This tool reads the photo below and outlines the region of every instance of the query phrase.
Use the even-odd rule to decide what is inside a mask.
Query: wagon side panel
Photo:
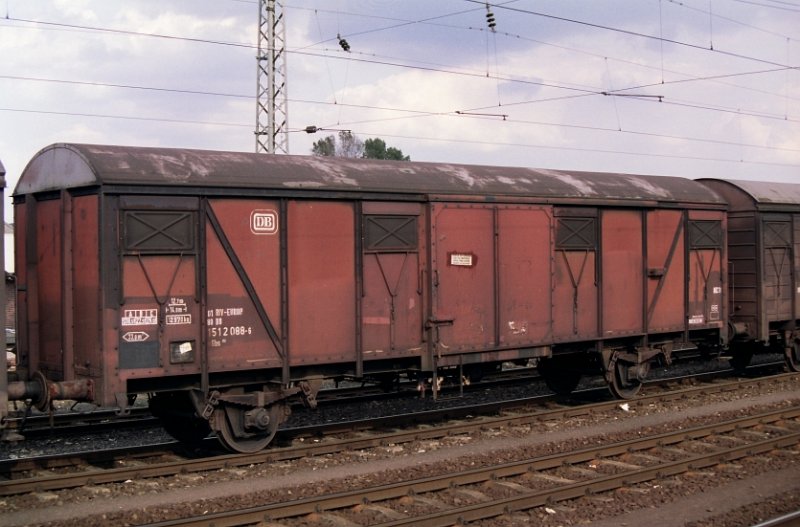
[[[551,222],[552,212],[550,208],[526,207],[522,208],[498,208],[498,275],[499,345],[504,346],[522,346],[539,344],[552,341],[551,308]]]
[[[36,311],[29,314],[30,331],[35,334],[38,342],[38,362],[31,365],[32,370],[39,370],[52,380],[63,380],[64,366],[62,362],[62,315],[65,307],[63,301],[63,280],[64,266],[62,250],[64,233],[62,227],[62,203],[60,199],[39,201],[36,205],[34,253],[28,255],[29,275],[36,282]],[[36,273],[33,278],[30,273]]]
[[[755,336],[758,325],[759,310],[760,264],[758,257],[758,250],[757,231],[755,225],[755,211],[730,213],[728,217],[728,273],[730,286],[729,301],[729,312],[734,323],[746,324],[748,333]]]
[[[120,200],[119,220],[120,285],[117,318],[113,327],[118,327],[117,364],[120,379],[138,379],[199,372],[199,298],[197,288],[198,216],[196,199],[168,197],[163,198],[122,196]]]
[[[599,234],[597,209],[593,208],[555,208],[554,228],[555,236],[553,264],[553,294],[552,307],[553,335],[556,342],[588,340],[598,338],[598,300],[599,296],[598,253]]]
[[[438,346],[440,355],[462,351],[472,351],[492,346],[495,339],[495,300],[494,211],[490,206],[477,205],[460,207],[437,203],[433,208],[432,228],[433,318],[438,327]]]
[[[725,320],[724,294],[726,258],[725,245],[726,241],[725,230],[727,226],[723,212],[694,210],[689,212],[688,230],[689,234],[688,269],[688,326],[690,330],[723,327]]]
[[[35,363],[34,347],[33,342],[37,337],[31,333],[30,318],[35,305],[35,292],[34,283],[29,276],[35,276],[35,273],[29,274],[29,265],[27,250],[29,240],[34,239],[35,229],[31,232],[32,227],[29,221],[33,214],[32,209],[33,197],[26,197],[28,199],[15,201],[14,210],[15,231],[14,245],[15,268],[17,289],[16,294],[16,302],[17,332],[16,336],[17,370],[20,378],[27,378],[31,364]],[[34,294],[30,295],[32,288]]]
[[[800,321],[800,214],[793,214],[794,238],[794,273],[793,277],[794,305],[794,317],[795,321]]]
[[[76,375],[97,379],[102,376],[103,361],[101,327],[102,313],[101,304],[99,222],[99,199],[97,195],[73,197],[72,202],[72,267],[74,292],[73,297],[74,311],[73,318],[74,360],[73,367]]]
[[[602,285],[602,329],[604,337],[619,336],[643,332],[643,306],[644,302],[643,279],[644,259],[642,241],[642,215],[640,211],[632,210],[603,210],[601,216],[602,237],[601,241],[602,263],[601,281]]]
[[[792,248],[793,228],[792,217],[788,214],[762,214],[763,262],[763,285],[762,289],[764,310],[767,322],[784,321],[793,319],[793,298],[795,293],[792,282],[793,253]]]
[[[288,242],[289,320],[290,364],[295,365],[308,365],[341,362],[352,362],[356,360],[356,319],[355,214],[353,204],[344,202],[290,201],[288,205]]]
[[[418,203],[366,203],[362,205],[362,275],[361,316],[364,360],[368,360],[421,355],[424,321],[422,280],[420,263],[423,257],[425,235],[422,208]]]
[[[672,210],[652,210],[647,212],[647,328],[650,333],[659,332],[682,331],[685,326],[685,285],[685,252],[684,219],[682,211]]]
[[[214,199],[209,201],[206,214],[205,281],[206,291],[205,320],[209,367],[211,372],[260,368],[279,368],[283,365],[284,343],[282,324],[280,234],[281,225],[279,202],[269,200],[254,200]]]

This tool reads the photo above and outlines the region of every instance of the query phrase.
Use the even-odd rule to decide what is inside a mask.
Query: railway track
[[[7,427],[31,439],[51,436],[55,434],[83,434],[103,432],[109,430],[131,428],[157,428],[161,426],[158,419],[152,415],[146,406],[132,406],[127,415],[119,415],[115,409],[97,408],[86,411],[73,411],[69,410],[50,413],[38,411],[28,414],[32,409],[14,411],[7,419]],[[320,408],[333,405],[358,403],[366,401],[387,400],[418,396],[417,383],[408,381],[391,386],[391,392],[379,386],[352,385],[321,390],[317,397],[317,402]],[[445,395],[456,392],[483,390],[490,388],[529,384],[539,379],[539,375],[534,367],[521,367],[507,370],[488,379],[467,386],[461,389],[448,386],[442,391]],[[296,408],[303,408],[302,403],[297,403]],[[90,404],[83,403],[84,408]]]
[[[330,521],[340,524],[347,522],[385,527],[415,526],[420,527],[443,527],[482,520],[514,512],[599,494],[649,481],[660,480],[780,449],[796,449],[800,441],[800,405],[789,409],[763,413],[758,415],[576,451],[488,466],[453,474],[445,474],[298,500],[154,524],[160,527],[206,525],[222,526],[245,525],[266,522],[294,525],[293,518],[304,522],[307,515],[334,516]],[[769,426],[770,434],[753,430]],[[717,447],[726,441],[735,444],[729,447]],[[705,449],[710,451],[694,454],[691,449]],[[716,442],[710,449],[709,441]]]
[[[319,427],[284,431],[283,442],[289,442],[291,438],[316,436],[321,433],[346,432],[344,437],[326,437],[317,441],[293,441],[290,446],[268,449],[255,454],[231,454],[219,455],[219,451],[194,453],[194,458],[182,457],[178,445],[173,443],[161,445],[154,449],[132,452],[128,450],[102,452],[94,451],[88,458],[70,454],[39,459],[7,460],[0,462],[0,474],[9,479],[0,482],[0,497],[38,491],[48,491],[129,480],[170,476],[281,461],[414,441],[435,439],[494,428],[520,426],[543,421],[555,421],[597,413],[618,407],[622,402],[615,400],[572,406],[558,405],[554,408],[543,408],[543,404],[552,404],[552,397],[489,404],[481,408],[448,409],[366,420],[360,423],[331,423],[326,431]],[[701,396],[769,383],[774,379],[793,378],[798,374],[784,374],[773,377],[711,383],[682,389],[667,389],[624,403],[633,408],[669,401]],[[385,426],[408,426],[403,430],[379,431]],[[444,419],[463,419],[437,426],[428,425]],[[354,436],[352,428],[370,432]],[[577,395],[590,396],[590,390]],[[499,416],[485,415],[503,411]]]
[[[6,419],[8,428],[20,433],[27,439],[35,439],[64,435],[95,434],[118,429],[148,429],[161,427],[158,419],[151,415],[147,407],[135,406],[130,409],[129,415],[120,416],[114,409],[97,408],[90,411],[62,411],[49,414],[41,411],[27,416],[22,409]],[[368,388],[360,387],[340,387],[322,390],[317,398],[320,407],[369,401],[398,399],[418,395],[415,383],[404,383],[395,387],[395,391],[387,393],[379,387]],[[445,398],[456,393],[481,391],[489,389],[528,385],[539,381],[540,377],[535,368],[524,367],[505,371],[488,379],[462,387],[445,386],[442,392]],[[727,368],[686,376],[660,378],[647,381],[645,385],[685,382],[689,379],[706,380],[731,375],[734,370]],[[783,360],[778,360],[750,366],[748,370],[750,375],[760,375],[783,367]],[[605,396],[605,389],[576,392],[575,397],[586,397]]]
[[[607,495],[612,490],[632,487],[643,482],[660,481],[692,471],[698,471],[779,450],[790,450],[794,456],[800,443],[800,406],[597,447],[482,467],[453,474],[445,474],[251,508],[158,523],[157,527],[212,525],[216,527],[264,523],[295,526],[295,521],[304,522],[308,516],[331,516],[327,519],[334,524],[374,525],[384,527],[416,526],[421,527],[443,527],[485,519],[589,496]]]

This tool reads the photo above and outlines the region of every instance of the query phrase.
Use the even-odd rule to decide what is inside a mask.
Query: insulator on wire
[[[338,42],[340,46],[345,52],[349,52],[350,50],[350,46],[348,42],[338,34],[337,35]]]
[[[489,28],[492,32],[495,32],[496,23],[493,12],[489,9],[489,5],[487,2],[486,6],[487,10],[486,17],[487,24]]]

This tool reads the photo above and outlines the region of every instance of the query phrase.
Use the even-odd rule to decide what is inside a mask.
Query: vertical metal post
[[[289,204],[288,199],[284,198],[279,201],[279,229],[280,243],[279,241],[280,253],[279,257],[280,265],[280,287],[281,309],[281,319],[280,323],[281,331],[281,342],[283,349],[282,382],[284,386],[288,386],[291,380],[290,360],[291,358],[291,344],[289,338],[290,327],[289,314],[289,262],[288,257],[289,223],[288,219],[289,209]]]
[[[650,318],[649,315],[649,282],[650,278],[648,274],[649,262],[649,241],[648,230],[649,210],[645,209],[641,211],[642,223],[642,296],[641,302],[642,312],[643,346],[646,350],[649,346]]]
[[[208,241],[207,237],[208,209],[210,205],[206,197],[200,200],[198,215],[198,243],[197,247],[198,261],[197,282],[200,288],[195,294],[199,294],[200,328],[200,350],[201,383],[200,387],[204,400],[208,400],[210,388],[210,374],[208,342],[208,319],[210,314],[208,310]]]
[[[364,257],[363,226],[362,222],[363,214],[362,201],[356,201],[354,207],[355,257],[354,255],[355,267],[355,283],[356,287],[355,304],[356,321],[355,328],[356,359],[355,370],[356,377],[363,377],[364,369],[364,350],[363,317],[364,279]],[[394,320],[394,292],[389,290],[392,306],[392,319],[390,319],[390,350],[394,351],[394,337],[393,339],[395,321]]]
[[[0,335],[0,345],[3,355],[0,371],[0,436],[5,437],[5,429],[8,410],[8,368],[6,354],[6,344],[5,315],[4,318],[3,329]],[[0,290],[0,304],[5,314],[6,300],[5,271],[5,250],[4,246],[5,238],[5,233],[3,243],[4,244],[0,244],[0,261],[2,261],[4,266],[4,281],[3,286]],[[0,161],[0,216],[5,223],[4,210],[5,169]]]
[[[73,231],[73,204],[72,197],[67,190],[62,190],[61,194],[62,212],[62,260],[63,264],[62,273],[62,312],[62,356],[63,380],[70,380],[75,378],[74,360],[75,344],[75,332],[74,321],[75,309],[74,296]]]
[[[259,0],[259,9],[257,71],[256,132],[256,153],[281,153],[288,154],[288,110],[285,26],[283,12],[283,0]]]

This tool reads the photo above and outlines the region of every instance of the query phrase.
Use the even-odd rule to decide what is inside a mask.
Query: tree
[[[338,134],[338,140],[332,135],[326,137],[314,143],[312,147],[312,154],[319,156],[327,156],[353,158],[358,158],[363,157],[364,149],[364,143],[349,131],[340,131]]]
[[[330,135],[313,143],[312,150],[312,155],[353,158],[360,158],[409,161],[411,156],[404,156],[401,150],[393,147],[387,147],[385,141],[379,138],[374,138],[363,141],[348,131],[339,131],[337,137]]]
[[[325,137],[325,138],[315,142],[312,147],[312,154],[319,156],[336,156],[336,143],[333,135]]]
[[[364,153],[363,157],[371,159],[397,160],[406,161],[410,161],[410,156],[404,156],[401,150],[393,147],[386,147],[386,142],[379,138],[375,138],[371,139],[367,139],[364,143]]]

